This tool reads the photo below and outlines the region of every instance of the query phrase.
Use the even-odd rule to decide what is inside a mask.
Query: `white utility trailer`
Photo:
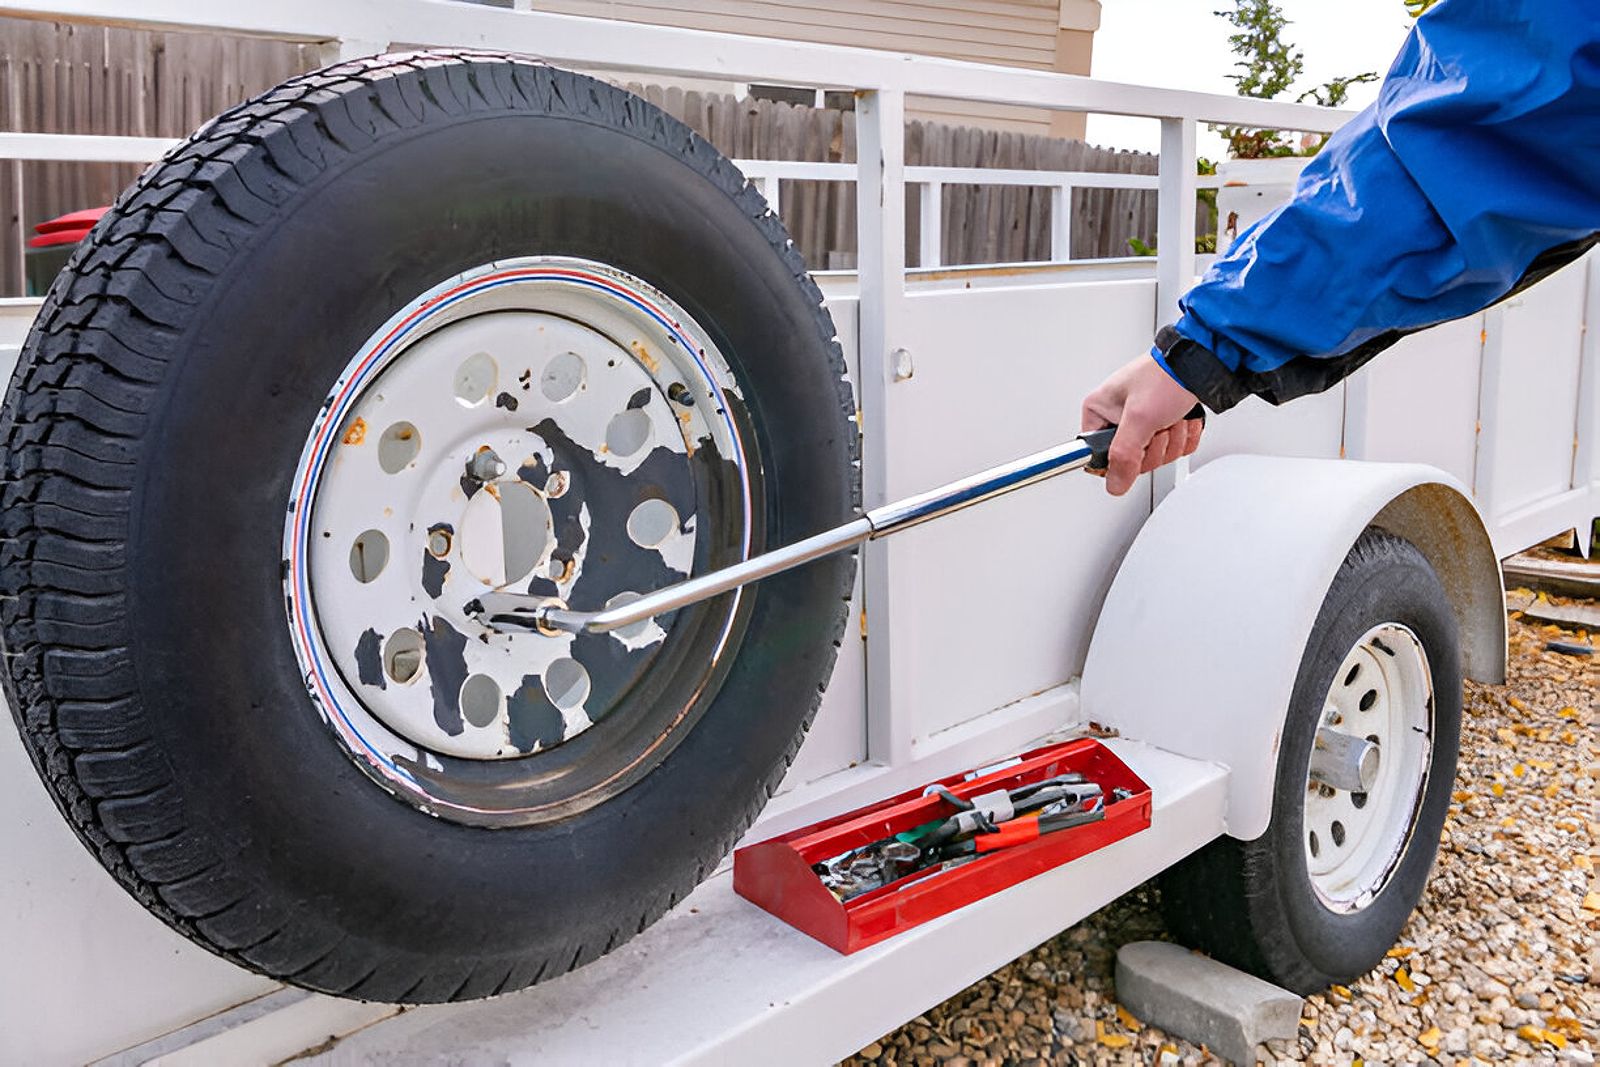
[[[1600,506],[1600,337],[1600,277],[1590,256],[1485,313],[1414,336],[1331,392],[1276,409],[1251,401],[1212,423],[1197,456],[1115,500],[1093,478],[1059,477],[863,549],[832,677],[806,741],[745,840],[757,840],[1095,725],[1154,792],[1151,829],[853,956],[840,956],[736,897],[723,864],[659,921],[608,953],[580,946],[550,974],[601,955],[561,978],[509,970],[494,988],[461,983],[386,999],[446,1001],[544,982],[488,1000],[407,1007],[362,1000],[362,976],[340,983],[355,1000],[297,989],[206,953],[146,912],[74,840],[11,731],[0,742],[0,901],[0,1061],[11,1063],[449,1062],[486,1063],[827,1062],[848,1054],[1217,839],[1268,840],[1284,748],[1381,703],[1393,707],[1380,777],[1337,790],[1299,764],[1282,777],[1300,797],[1287,845],[1330,915],[1359,924],[1408,855],[1414,819],[1449,782],[1429,780],[1434,740],[1453,764],[1454,723],[1436,722],[1428,648],[1479,680],[1504,674],[1504,624],[1497,559],[1568,529],[1585,544]],[[745,175],[775,205],[784,179],[853,180],[858,194],[860,271],[815,274],[848,368],[860,434],[862,505],[875,507],[1071,438],[1081,396],[1148,342],[1194,275],[1195,131],[1202,121],[1328,131],[1347,116],[1311,108],[1110,83],[1058,74],[609,22],[431,0],[144,1],[3,0],[0,13],[113,25],[239,33],[326,44],[329,62],[405,47],[492,48],[579,70],[855,89],[860,165],[746,162]],[[1051,186],[1065,205],[1073,187],[1155,185],[1161,193],[1157,259],[905,269],[906,187],[982,182]],[[1161,125],[1160,177],[907,168],[901,135],[907,94],[1148,117]],[[184,910],[192,887],[219,876],[255,878],[229,858],[164,881],[147,873],[171,839],[118,818],[149,800],[137,790],[72,793],[61,776],[94,782],[94,731],[78,726],[78,742],[32,751],[72,821],[131,890],[192,938],[319,989],[318,962],[261,963],[209,922],[230,907]],[[1340,686],[1318,681],[1313,719],[1294,726],[1304,665],[1330,633],[1327,607],[1361,553],[1401,552],[1439,597],[1432,623],[1447,639],[1343,601],[1360,637],[1331,650]],[[520,248],[496,249],[433,293],[396,290],[390,312],[418,313],[509,271],[539,278],[542,313],[588,323],[614,313],[547,287],[553,272],[597,271],[642,302],[677,284]],[[172,145],[146,139],[0,133],[0,158],[152,161]],[[248,496],[260,471],[241,469],[207,500],[219,522],[200,524],[182,553],[227,562],[230,495]],[[480,55],[419,61],[428,68],[589,89]],[[444,825],[472,793],[413,797],[393,778],[394,815]],[[438,900],[441,917],[471,907],[514,915],[549,905],[547,894],[487,891],[482,900]],[[39,305],[21,299],[0,304],[0,347],[9,374]],[[172,595],[187,626],[226,638],[227,612],[184,593],[180,574]],[[481,849],[505,848],[514,820],[485,803],[463,818]],[[433,729],[394,694],[375,699],[373,720],[411,737]],[[71,667],[49,642],[50,625],[90,625],[34,606],[46,681]],[[386,695],[415,678],[419,652],[385,642]],[[511,756],[562,751],[587,725],[546,681],[567,732]],[[419,412],[434,400],[395,369],[364,412],[413,394]],[[457,716],[434,750],[492,762]],[[456,397],[468,409],[489,396],[471,356],[457,366]],[[374,583],[384,563],[364,564],[380,522],[348,548],[355,583]],[[493,723],[508,700],[490,677],[487,705],[461,697],[455,711]],[[1331,827],[1374,854],[1348,869],[1317,829]],[[365,743],[362,722],[336,724],[323,694],[327,747]],[[243,426],[256,417],[247,376],[219,403]],[[398,471],[416,458],[415,427],[382,440]],[[12,412],[19,452],[52,454],[30,421]],[[253,736],[215,747],[214,771],[225,780]],[[374,474],[345,475],[337,506],[356,506]],[[736,396],[745,379],[702,365],[706,387]],[[425,739],[402,770],[445,776]],[[550,402],[570,400],[580,379],[543,372]],[[6,525],[5,550],[34,555],[26,522]],[[286,291],[274,318],[294,320],[316,295]],[[319,566],[296,555],[294,507],[285,532],[285,570]],[[701,439],[738,453],[740,428],[707,427]],[[12,390],[55,400],[72,390],[64,378]],[[407,859],[421,883],[445,860],[429,849]],[[317,623],[327,635],[350,625],[326,596]],[[568,486],[551,471],[534,507],[552,508]],[[923,214],[924,263],[938,252],[937,211]],[[34,368],[75,357],[35,339]],[[270,719],[276,709],[239,692],[240,713]],[[625,454],[628,423],[611,421],[606,444]],[[110,405],[72,418],[113,423],[127,410]],[[360,446],[364,428],[317,416]],[[446,537],[427,549],[471,568]],[[309,903],[279,937],[320,920]],[[545,544],[532,557],[555,576],[559,560]],[[238,828],[239,856],[266,830]],[[207,461],[192,451],[168,458],[173,469]],[[386,861],[356,849],[352,870]],[[326,649],[296,646],[304,667]],[[388,908],[416,904],[403,885]],[[752,698],[745,716],[776,713]],[[385,776],[369,766],[356,791]]]

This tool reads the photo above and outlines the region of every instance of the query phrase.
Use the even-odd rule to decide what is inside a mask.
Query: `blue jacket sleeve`
[[[1378,101],[1337,132],[1303,172],[1292,200],[1246,231],[1181,301],[1181,319],[1157,337],[1156,356],[1213,410],[1223,410],[1253,392],[1274,403],[1330,387],[1405,333],[1476,312],[1573,258],[1594,242],[1600,227],[1600,4],[1592,0],[1447,0],[1417,21],[1382,85]]]

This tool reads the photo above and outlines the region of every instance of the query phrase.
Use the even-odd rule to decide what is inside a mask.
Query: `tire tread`
[[[486,51],[448,50],[365,58],[310,72],[219,114],[143,173],[80,245],[47,294],[0,410],[0,516],[0,640],[4,690],[30,756],[58,807],[89,850],[132,895],[179,932],[241,966],[336,993],[397,1002],[485,996],[555,977],[599,954],[592,942],[509,967],[500,959],[461,973],[437,974],[425,957],[373,956],[356,977],[325,966],[343,947],[332,925],[317,926],[313,944],[289,934],[291,919],[242,882],[223,875],[225,860],[187,826],[181,785],[149,736],[128,651],[133,641],[124,598],[131,492],[148,411],[182,321],[281,204],[318,178],[333,160],[430,117],[528,105],[580,120],[623,128],[698,170],[735,201],[789,267],[797,284],[817,307],[816,321],[830,352],[840,410],[854,431],[855,401],[821,295],[785,231],[752,184],[696,134],[635,97],[524,58]],[[804,738],[800,730],[729,832],[706,848],[708,869],[743,835],[779,784]],[[612,948],[640,932],[694,888],[687,878],[620,920],[605,943]],[[829,672],[847,621],[842,610],[828,662]],[[808,728],[823,696],[820,686],[803,719]],[[854,579],[842,582],[838,597],[848,603]],[[859,476],[853,471],[853,507],[860,507]]]

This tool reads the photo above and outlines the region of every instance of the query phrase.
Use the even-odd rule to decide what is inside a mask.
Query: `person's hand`
[[[1110,448],[1106,480],[1107,491],[1116,497],[1126,493],[1139,475],[1193,453],[1199,445],[1203,424],[1199,419],[1185,421],[1184,416],[1194,408],[1198,398],[1178,384],[1150,355],[1141,355],[1113,373],[1083,400],[1081,418],[1083,431],[1118,426]]]

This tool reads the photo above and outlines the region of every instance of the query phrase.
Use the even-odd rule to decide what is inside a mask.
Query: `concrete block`
[[[1257,1062],[1258,1044],[1269,1039],[1296,1037],[1303,999],[1272,984],[1174,944],[1148,941],[1126,944],[1117,952],[1116,991],[1120,1003],[1138,1019],[1207,1048],[1234,1063],[1252,1066]]]

